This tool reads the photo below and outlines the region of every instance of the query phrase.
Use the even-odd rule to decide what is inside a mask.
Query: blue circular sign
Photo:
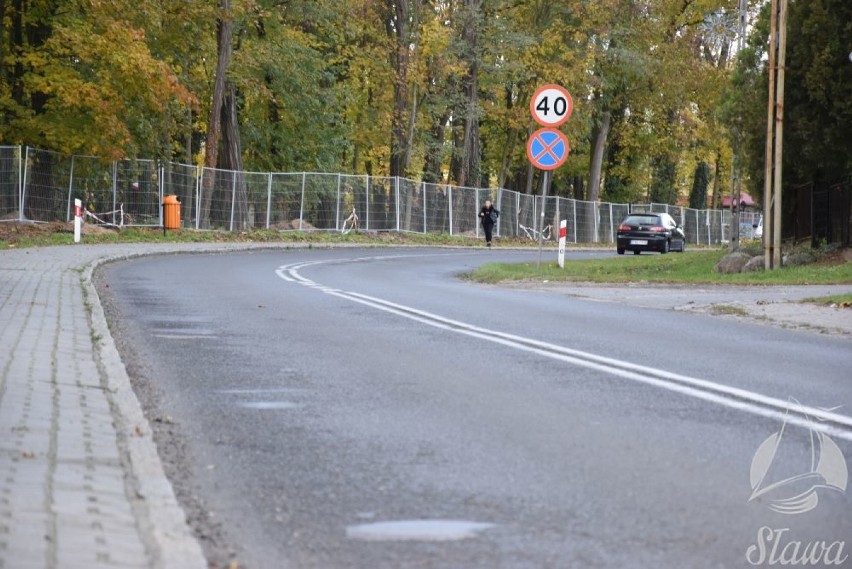
[[[542,170],[553,170],[560,167],[566,160],[570,151],[569,143],[567,137],[559,130],[552,128],[542,128],[533,133],[530,137],[527,143],[527,154],[529,159],[534,166]]]

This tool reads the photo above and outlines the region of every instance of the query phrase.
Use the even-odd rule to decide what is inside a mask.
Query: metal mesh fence
[[[17,146],[0,146],[0,221],[16,220],[20,219],[21,178],[22,172],[21,148]]]
[[[181,219],[184,227],[196,227],[198,182],[199,178],[199,168],[190,165],[167,162],[162,165],[161,172],[163,195],[177,195],[181,205]]]
[[[698,210],[667,204],[642,205],[588,202],[551,196],[546,199],[509,190],[462,187],[421,182],[400,178],[322,173],[254,173],[205,168],[184,164],[146,160],[126,160],[109,163],[92,157],[62,155],[55,152],[11,146],[0,146],[0,220],[69,221],[72,199],[79,198],[102,222],[118,225],[161,226],[162,218],[161,204],[165,194],[179,196],[183,227],[237,231],[254,229],[338,231],[351,228],[357,215],[357,229],[373,231],[434,232],[481,237],[478,212],[485,199],[491,199],[500,213],[495,230],[496,236],[536,239],[542,230],[545,238],[555,240],[560,219],[567,219],[567,240],[576,243],[614,243],[620,221],[632,211],[668,212],[683,226],[690,244],[718,245],[730,238],[731,211],[724,210]]]

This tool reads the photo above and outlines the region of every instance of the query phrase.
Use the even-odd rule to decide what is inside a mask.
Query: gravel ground
[[[800,302],[805,298],[844,294],[852,294],[852,285],[761,286],[693,285],[663,285],[643,283],[620,285],[602,285],[595,283],[546,283],[516,283],[508,286],[553,292],[595,301],[621,303],[642,307],[706,313],[728,318],[745,319],[773,326],[804,330],[844,337],[852,339],[852,308],[832,307]]]

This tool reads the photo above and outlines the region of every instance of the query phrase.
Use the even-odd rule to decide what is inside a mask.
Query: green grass
[[[711,313],[718,315],[725,315],[744,316],[748,315],[747,310],[741,306],[729,304],[713,304],[710,308]]]
[[[714,266],[727,252],[722,250],[680,254],[676,253],[665,255],[652,254],[616,256],[598,259],[566,260],[564,269],[560,269],[556,263],[543,263],[539,271],[534,263],[513,264],[497,263],[486,264],[466,276],[472,280],[485,283],[528,280],[558,282],[562,281],[614,283],[647,282],[656,283],[705,284],[852,284],[852,263],[825,264],[821,263],[794,267],[785,267],[775,271],[722,275],[713,271]]]
[[[803,303],[810,303],[828,306],[835,305],[843,307],[852,307],[852,294],[840,294],[836,295],[833,295],[821,297],[811,297],[800,300]]]

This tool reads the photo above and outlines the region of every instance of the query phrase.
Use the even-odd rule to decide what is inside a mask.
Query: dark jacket
[[[483,225],[491,225],[495,224],[497,219],[499,216],[499,211],[492,206],[487,209],[484,205],[480,211],[479,216]]]

